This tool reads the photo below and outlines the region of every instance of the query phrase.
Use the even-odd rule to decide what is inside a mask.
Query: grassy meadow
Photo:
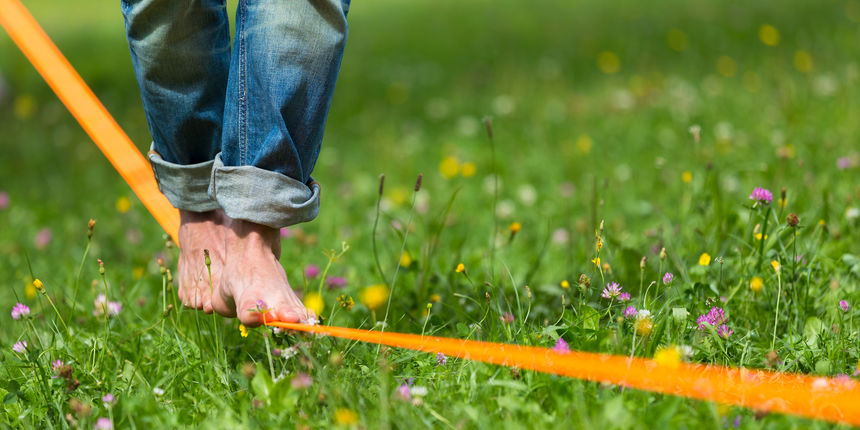
[[[860,1],[539,1],[356,0],[350,9],[350,34],[315,177],[323,186],[321,214],[315,221],[284,230],[282,261],[293,287],[333,326],[385,330],[644,357],[832,376],[856,384],[860,368],[860,34]],[[7,36],[0,33],[0,165],[0,428],[171,428],[175,427],[248,428],[720,428],[764,429],[845,427],[834,424],[444,357],[329,338],[242,328],[237,322],[177,307],[176,288],[158,262],[175,273],[177,249]],[[147,149],[150,139],[131,66],[118,2],[27,0],[26,5],[141,150]],[[417,175],[423,174],[421,190],[413,192]]]

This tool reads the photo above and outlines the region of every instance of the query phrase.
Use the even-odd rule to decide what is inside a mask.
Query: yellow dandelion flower
[[[412,263],[412,259],[408,252],[405,251],[401,254],[400,259],[400,265],[405,268],[408,268]]]
[[[614,53],[610,51],[603,51],[598,55],[597,64],[599,68],[603,73],[608,74],[613,74],[619,71],[620,67],[620,61],[618,56]]]
[[[335,422],[340,425],[350,425],[356,423],[358,420],[358,415],[353,411],[349,409],[345,408],[338,408],[335,412]]]
[[[460,171],[462,176],[465,177],[471,177],[475,175],[476,173],[476,167],[475,163],[471,162],[464,162],[460,167]]]
[[[691,183],[691,182],[693,178],[692,174],[690,171],[686,171],[682,173],[682,181],[685,183]]]
[[[239,324],[239,330],[241,337],[245,338],[248,337],[248,332],[247,328],[243,324]]]
[[[749,282],[750,288],[753,292],[760,292],[763,288],[763,279],[759,277],[752,277]]]
[[[653,321],[649,315],[648,317],[637,319],[635,323],[634,322],[634,327],[637,333],[641,336],[645,337],[650,335],[652,331],[653,327]]]
[[[568,289],[570,286],[569,282],[566,280],[562,280],[560,284],[561,287],[565,289]]]
[[[509,229],[511,233],[511,234],[515,234],[519,232],[521,229],[521,224],[518,222],[514,222],[510,224]]]
[[[407,200],[409,193],[408,189],[405,187],[399,186],[392,189],[390,196],[391,201],[396,205],[400,205],[404,204]]]
[[[583,154],[588,154],[593,146],[593,141],[590,136],[586,134],[582,134],[577,138],[576,143],[576,147],[579,152]]]
[[[464,273],[466,269],[465,270],[465,265],[462,263],[460,263],[456,266],[455,271],[457,273]]]
[[[770,263],[773,268],[775,272],[779,272],[781,267],[781,266],[778,260],[774,260]]]
[[[319,293],[315,292],[308,292],[304,297],[303,302],[306,308],[312,310],[316,315],[320,315],[325,307],[325,303],[322,297]]]
[[[678,368],[681,361],[681,354],[677,346],[673,345],[669,345],[671,346],[658,348],[654,355],[654,360],[661,366],[671,368]]]
[[[27,285],[25,289],[25,294],[28,299],[33,299],[36,295],[37,290],[35,286],[32,284],[27,284]]]
[[[124,196],[119,198],[118,198],[115,204],[116,210],[121,213],[126,213],[130,210],[131,206],[131,202],[129,198]]]
[[[36,278],[32,283],[33,286],[38,290],[43,290],[44,288],[43,282],[40,279]]]
[[[611,271],[611,267],[609,263],[603,263],[602,268],[603,272],[606,273],[610,273]]]
[[[429,297],[430,302],[439,302],[441,299],[440,295],[434,293]]]
[[[758,35],[761,42],[768,46],[775,46],[779,44],[780,39],[780,35],[778,30],[774,27],[768,24],[763,24],[765,25],[760,26],[758,31]]]
[[[756,233],[755,235],[755,239],[758,241],[762,240],[762,233]],[[765,240],[769,237],[766,235],[764,235],[764,238]]]
[[[818,223],[821,226],[826,226],[826,221],[824,219],[820,219]]]
[[[794,53],[793,62],[796,69],[802,73],[806,73],[810,71],[813,67],[813,61],[811,55],[807,52],[802,50]]]
[[[595,258],[591,260],[592,263],[599,268],[600,268],[601,265],[601,261],[599,257],[595,257]]]
[[[457,158],[452,156],[447,156],[442,159],[439,165],[439,171],[445,179],[450,179],[456,176],[460,170],[460,166],[459,162]]]
[[[366,288],[360,293],[360,300],[369,310],[374,310],[386,303],[389,293],[388,287],[383,284],[377,284]]]
[[[682,31],[678,29],[671,29],[667,34],[666,41],[669,48],[677,52],[681,52],[685,50],[688,43],[688,39],[686,34]]]
[[[701,266],[707,266],[710,264],[711,260],[711,256],[707,253],[702,253],[699,258],[698,264]]]

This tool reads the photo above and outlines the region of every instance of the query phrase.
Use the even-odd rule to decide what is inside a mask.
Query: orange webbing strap
[[[448,356],[555,374],[592,381],[752,408],[758,410],[778,412],[831,421],[860,425],[860,384],[848,378],[831,378],[739,368],[682,363],[663,364],[647,359],[583,352],[557,353],[553,349],[428,336],[362,330],[339,327],[273,322],[267,325],[283,328],[432,353],[442,353]]]
[[[117,170],[150,212],[169,235],[176,241],[179,224],[178,212],[159,191],[151,168],[145,159],[123,131],[19,0],[0,0],[0,26],[4,27],[14,41]]]

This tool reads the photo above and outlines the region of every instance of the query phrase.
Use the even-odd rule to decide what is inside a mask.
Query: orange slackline
[[[555,374],[592,381],[752,408],[758,410],[778,412],[831,421],[860,425],[860,384],[848,378],[841,379],[729,367],[682,363],[660,364],[656,360],[575,351],[561,353],[545,348],[427,336],[362,330],[339,327],[273,322],[268,325],[286,329],[295,330],[432,353],[442,353],[448,356]]]
[[[337,327],[272,322],[272,326],[398,347],[478,361],[533,370],[662,393],[713,401],[768,411],[780,412],[831,421],[860,425],[860,385],[853,380],[809,376],[765,371],[681,363],[660,364],[653,360],[582,352],[559,353],[543,348],[396,333],[385,333]],[[178,213],[158,190],[151,168],[134,145],[24,7],[18,0],[0,0],[0,23],[20,48],[164,229],[176,240],[179,223]]]
[[[119,126],[19,0],[0,0],[0,26],[4,27],[14,41],[104,154],[167,233],[176,241],[179,224],[178,212],[159,191],[151,167],[128,137]]]

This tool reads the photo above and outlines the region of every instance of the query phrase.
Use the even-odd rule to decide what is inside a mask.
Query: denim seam
[[[245,30],[246,24],[247,7],[246,0],[240,0],[240,7],[242,11],[241,18],[241,27],[236,30],[240,32],[239,42],[240,40],[239,53],[239,76],[238,80],[239,90],[239,113],[238,123],[239,133],[238,140],[240,150],[239,165],[243,165],[247,164],[247,91],[246,40],[245,41],[246,34]]]

